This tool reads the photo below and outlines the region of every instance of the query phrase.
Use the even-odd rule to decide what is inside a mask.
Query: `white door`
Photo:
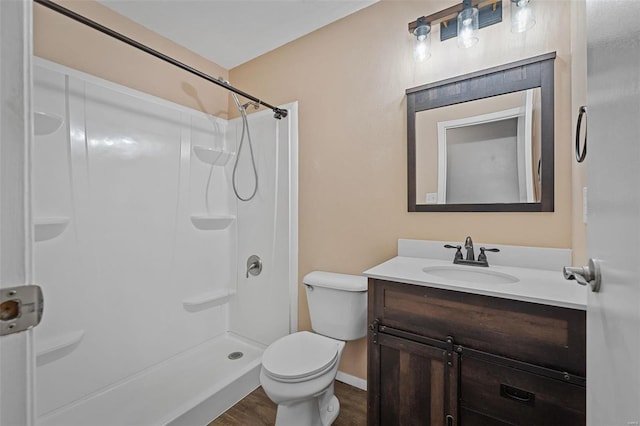
[[[8,287],[30,284],[31,277],[31,236],[28,165],[31,135],[31,72],[32,36],[31,19],[32,2],[24,0],[0,0],[0,291]],[[35,367],[33,352],[33,331],[29,330],[0,337],[0,426],[20,426],[33,424],[33,382]]]
[[[587,318],[587,424],[593,426],[626,425],[638,425],[640,421],[640,26],[637,22],[640,12],[640,0],[587,0],[587,37],[588,181],[589,191],[588,216],[588,257],[601,260],[602,284],[599,293],[589,292]]]

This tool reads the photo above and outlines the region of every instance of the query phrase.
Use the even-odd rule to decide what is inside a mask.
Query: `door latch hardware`
[[[601,273],[599,263],[599,261],[595,259],[589,259],[588,266],[582,267],[563,267],[563,275],[566,280],[576,280],[577,283],[581,285],[585,285],[589,284],[592,292],[598,292],[601,285]]]
[[[0,336],[2,336],[27,330],[39,324],[42,318],[43,310],[43,295],[40,287],[36,285],[27,285],[0,289]]]
[[[451,336],[447,336],[446,339],[447,348],[446,349],[446,357],[447,363],[449,366],[453,366],[453,362],[454,342],[454,338]]]
[[[379,319],[375,319],[369,326],[370,329],[372,333],[372,343],[377,345],[378,341],[379,323]]]

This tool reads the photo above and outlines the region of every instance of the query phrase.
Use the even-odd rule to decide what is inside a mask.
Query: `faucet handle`
[[[485,252],[499,252],[501,251],[497,248],[490,248],[480,247],[480,253],[478,256],[478,261],[487,263],[487,260]]]
[[[483,252],[500,252],[500,249],[496,248],[490,248],[480,247],[480,251]]]
[[[457,250],[454,256],[454,260],[457,259],[461,259],[463,258],[462,251],[461,253],[462,246],[460,245],[455,245],[445,244],[444,247],[447,248],[451,249],[455,249]]]

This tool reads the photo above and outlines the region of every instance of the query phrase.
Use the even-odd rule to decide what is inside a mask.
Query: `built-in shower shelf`
[[[34,132],[36,136],[39,136],[51,134],[58,130],[61,126],[63,122],[63,118],[52,114],[41,112],[36,111],[34,114]]]
[[[207,216],[209,215],[191,215],[191,221],[196,228],[203,230],[220,230],[225,229],[231,225],[235,219],[235,216],[223,215]]]
[[[52,239],[60,235],[65,230],[69,223],[70,219],[67,217],[44,217],[34,219],[34,238],[36,242]]]
[[[219,166],[223,166],[227,164],[230,159],[235,155],[235,153],[222,150],[221,149],[211,148],[195,145],[193,149],[198,159],[205,163]]]
[[[189,309],[218,306],[228,302],[230,298],[236,294],[236,290],[225,289],[212,291],[188,298],[183,300],[183,306],[189,310]]]
[[[49,355],[53,355],[55,353],[71,347],[79,343],[84,336],[84,330],[76,330],[70,332],[48,338],[41,341],[37,340],[36,343],[36,354],[37,358],[42,358]]]

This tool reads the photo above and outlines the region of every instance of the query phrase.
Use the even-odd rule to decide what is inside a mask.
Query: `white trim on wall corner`
[[[289,245],[290,263],[289,267],[290,293],[290,334],[299,331],[298,316],[299,316],[298,295],[299,290],[298,275],[299,248],[298,243],[298,207],[299,203],[298,192],[299,166],[298,149],[299,145],[298,112],[298,101],[295,101],[281,106],[289,111],[288,119],[289,125],[289,178],[290,182],[289,191],[289,212],[290,224]]]
[[[365,391],[367,390],[367,381],[358,377],[339,371],[338,371],[336,376],[336,380],[337,380]]]

